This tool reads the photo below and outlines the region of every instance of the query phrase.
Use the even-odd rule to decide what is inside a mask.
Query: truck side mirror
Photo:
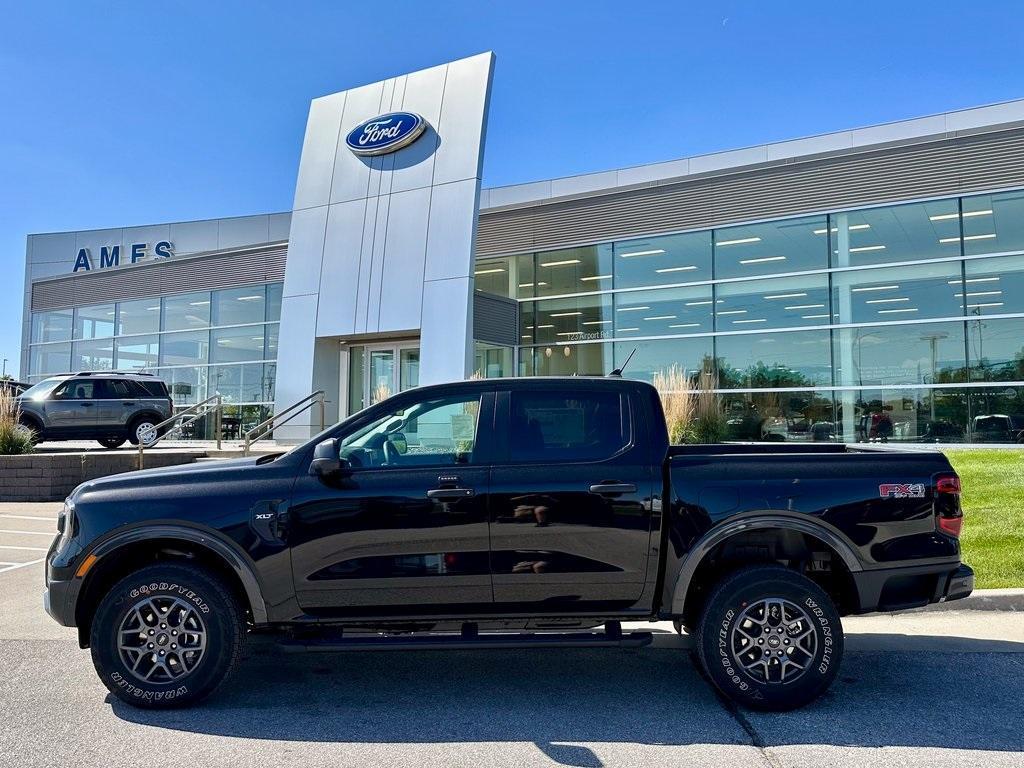
[[[340,443],[337,438],[328,438],[315,446],[314,453],[309,469],[309,475],[324,478],[338,474],[347,463],[339,457]]]

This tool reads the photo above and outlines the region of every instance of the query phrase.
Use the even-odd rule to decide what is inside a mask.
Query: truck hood
[[[218,483],[230,478],[235,479],[240,473],[270,460],[265,456],[208,461],[133,471],[110,475],[84,482],[73,491],[70,497],[73,501],[88,494],[141,489],[152,492],[170,485]]]

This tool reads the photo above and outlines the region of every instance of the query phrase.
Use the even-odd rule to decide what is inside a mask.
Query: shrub
[[[674,364],[667,371],[663,370],[656,372],[653,377],[652,383],[659,393],[666,421],[670,442],[676,444],[694,442],[694,425],[696,409],[696,397],[690,380],[685,371]]]
[[[728,434],[726,419],[717,396],[714,391],[717,387],[717,377],[707,369],[700,374],[696,399],[696,416],[693,426],[693,442],[706,444],[723,442]]]
[[[2,388],[0,392],[0,455],[14,455],[31,453],[34,449],[33,432],[20,424],[20,410],[13,394],[8,388]]]

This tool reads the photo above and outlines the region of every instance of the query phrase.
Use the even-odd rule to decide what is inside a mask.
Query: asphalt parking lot
[[[942,610],[845,620],[849,645],[837,685],[817,704],[795,713],[769,715],[737,710],[723,703],[694,670],[685,648],[687,640],[664,632],[652,647],[636,651],[550,650],[285,655],[265,639],[253,642],[236,676],[213,698],[194,710],[144,712],[114,701],[94,675],[88,652],[77,649],[75,630],[58,627],[41,611],[42,558],[53,534],[58,504],[0,504],[0,675],[0,766],[137,766],[158,763],[205,766],[295,765],[310,766],[700,766],[1024,766],[1024,612],[1011,610],[1021,598],[1002,595],[972,602],[972,610]]]

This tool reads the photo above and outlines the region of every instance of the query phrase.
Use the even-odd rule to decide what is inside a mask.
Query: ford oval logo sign
[[[409,112],[391,112],[365,121],[356,126],[346,137],[346,144],[354,154],[366,156],[388,154],[411,144],[424,132],[427,124],[422,116]]]

